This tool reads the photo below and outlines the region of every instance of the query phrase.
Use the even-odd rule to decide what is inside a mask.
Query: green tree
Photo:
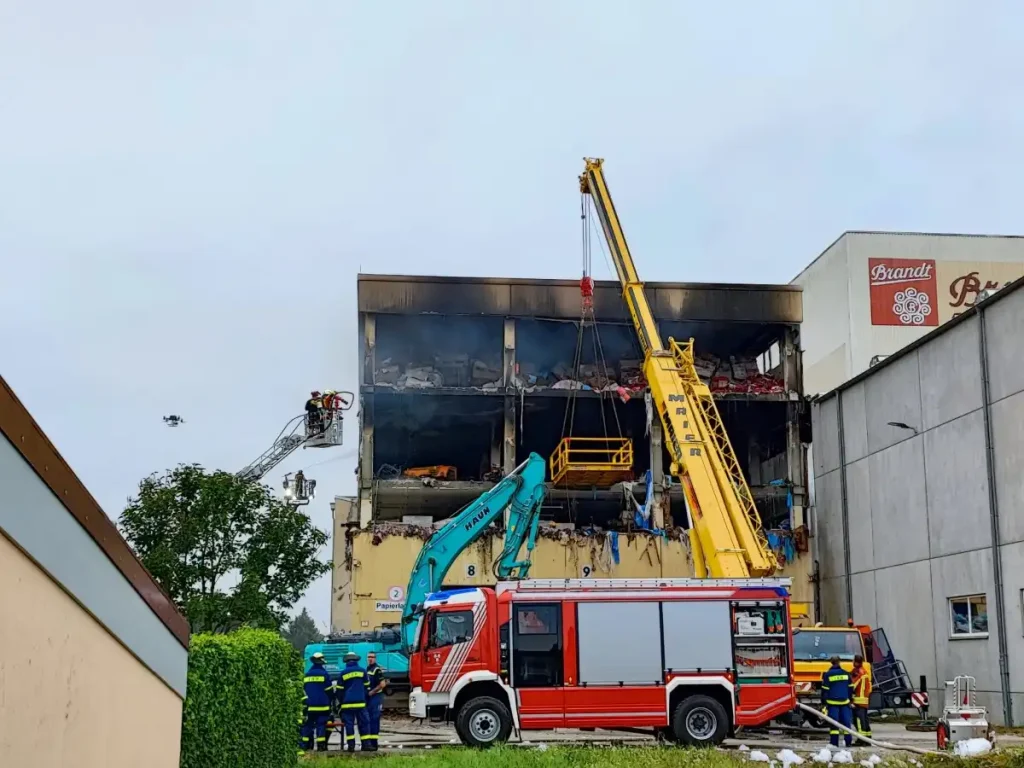
[[[285,639],[297,650],[302,653],[307,645],[322,642],[323,636],[305,607],[300,614],[292,619],[282,633]]]
[[[292,607],[315,579],[330,570],[330,564],[318,560],[318,554],[328,541],[327,533],[316,528],[307,514],[276,499],[266,485],[242,481],[234,475],[220,471],[208,472],[198,465],[181,465],[159,476],[155,474],[141,480],[137,495],[129,499],[117,525],[144,565],[187,616],[193,632],[226,632],[244,625],[279,631]]]

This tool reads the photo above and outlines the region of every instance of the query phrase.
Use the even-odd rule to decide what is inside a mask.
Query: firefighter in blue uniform
[[[323,654],[318,652],[311,655],[311,663],[303,678],[304,700],[306,716],[302,731],[301,745],[305,750],[314,746],[318,750],[327,751],[327,738],[326,727],[330,716],[331,702],[334,691],[334,684],[326,667]]]
[[[376,662],[376,654],[371,652],[367,654],[367,677],[369,682],[367,714],[368,726],[368,734],[362,742],[363,748],[373,752],[378,750],[380,722],[383,703],[384,692],[387,682],[384,676],[384,671]]]
[[[346,664],[339,676],[341,691],[341,711],[344,725],[346,750],[350,752],[355,751],[356,726],[357,722],[361,743],[367,747],[369,743],[369,726],[366,708],[370,684],[366,671],[359,664],[359,655],[349,652],[344,658]]]
[[[851,693],[852,685],[850,673],[841,667],[838,656],[834,656],[830,659],[831,667],[822,674],[821,691],[822,703],[827,716],[848,728],[852,727]],[[840,730],[830,723],[830,742],[832,746],[838,747]],[[852,735],[848,732],[844,732],[846,747],[852,746]]]

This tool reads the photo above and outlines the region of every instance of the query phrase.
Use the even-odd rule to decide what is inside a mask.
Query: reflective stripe
[[[370,735],[361,736],[362,741],[363,740],[374,740],[379,739],[377,735],[370,734]]]
[[[853,697],[853,703],[858,706],[865,707],[869,704],[869,699],[864,697]]]
[[[319,676],[308,676],[304,677],[303,683],[325,682],[326,680],[325,676],[321,675]]]
[[[323,712],[330,711],[330,705],[326,706],[312,706],[308,707],[308,712]]]
[[[353,734],[349,735],[346,735],[346,741],[354,741],[355,739],[355,735]]]
[[[365,708],[365,702],[360,703],[343,703],[341,706],[342,709],[348,709]]]
[[[350,672],[342,675],[342,680],[346,681],[350,679],[354,679],[363,677],[364,672],[360,671]]]
[[[324,742],[328,739],[325,737],[317,737],[316,740],[318,742]]]
[[[832,700],[826,699],[826,704],[832,706],[842,706],[847,705],[850,703],[849,699],[843,700]]]

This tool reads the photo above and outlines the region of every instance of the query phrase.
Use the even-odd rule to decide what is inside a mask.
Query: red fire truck
[[[718,745],[739,726],[758,726],[796,708],[792,668],[792,637],[788,607],[788,579],[612,579],[534,580],[498,583],[495,588],[467,588],[431,593],[417,612],[416,643],[410,653],[410,713],[414,718],[451,719],[463,744],[484,747],[507,741],[514,732],[559,728],[650,729],[670,740],[691,745]]]

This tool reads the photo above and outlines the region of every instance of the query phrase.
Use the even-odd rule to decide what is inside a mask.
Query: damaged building
[[[398,620],[407,578],[424,539],[437,525],[492,486],[533,452],[549,460],[566,438],[593,438],[596,445],[629,446],[615,473],[549,484],[531,576],[561,578],[587,576],[629,577],[693,575],[685,533],[687,516],[681,488],[666,474],[670,461],[642,373],[642,352],[617,282],[598,282],[594,289],[592,322],[582,322],[579,281],[362,275],[358,279],[360,378],[358,497],[334,502],[335,569],[331,624],[336,631],[365,629]],[[802,310],[800,288],[788,286],[647,283],[647,292],[663,338],[694,339],[699,374],[710,386],[783,572],[794,577],[793,600],[812,603],[814,594],[805,519],[807,416],[803,395],[799,332]],[[492,584],[491,564],[501,549],[498,526],[461,556],[448,575],[446,587]]]

